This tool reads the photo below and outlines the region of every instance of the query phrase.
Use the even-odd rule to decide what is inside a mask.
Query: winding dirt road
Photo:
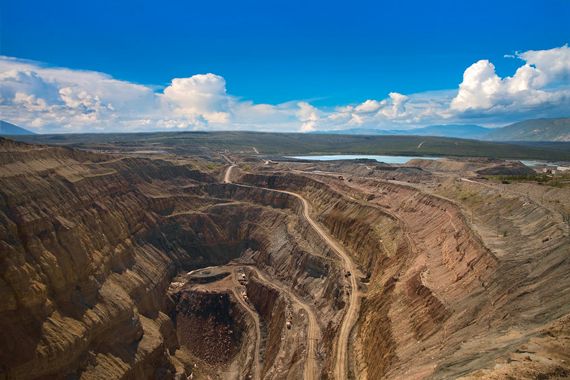
[[[281,190],[273,190],[291,195],[297,197],[303,203],[303,215],[312,227],[335,252],[339,257],[346,272],[349,276],[350,282],[350,295],[348,305],[338,335],[334,373],[336,379],[347,379],[348,350],[350,334],[353,326],[358,316],[359,304],[358,286],[356,276],[357,268],[350,257],[341,245],[339,244],[322,228],[312,218],[310,214],[310,206],[307,200],[297,193]]]
[[[224,183],[231,183],[230,174],[231,176],[231,170],[236,166],[235,164],[231,164],[227,169],[224,176]]]
[[[235,270],[232,273],[232,279],[235,286],[231,289],[234,295],[240,304],[244,307],[247,312],[253,319],[256,331],[254,354],[254,379],[261,380],[261,365],[260,356],[261,334],[260,324],[259,317],[257,313],[243,297],[241,293],[238,289],[242,287],[238,280],[237,281]]]
[[[340,259],[343,266],[350,280],[350,294],[347,308],[340,327],[336,345],[336,358],[334,370],[334,378],[339,379],[347,379],[348,350],[350,335],[353,326],[357,319],[360,305],[360,301],[356,276],[357,268],[348,254],[341,245],[336,242],[310,215],[310,206],[308,201],[299,194],[285,190],[267,189],[268,190],[287,194],[295,197],[301,201],[303,206],[303,215],[310,225],[333,250]],[[315,372],[312,372],[312,367],[316,368],[316,363],[312,364],[306,364],[305,371],[305,379],[312,379]],[[224,182],[230,183],[231,170],[237,165],[231,163],[226,172],[224,178]],[[315,356],[309,353],[314,352],[308,349],[307,356],[307,362],[315,362]],[[246,187],[255,187],[249,185],[235,184]],[[312,347],[311,342],[309,338],[308,347]]]
[[[305,362],[304,373],[304,379],[318,379],[319,377],[318,367],[316,362],[317,358],[317,343],[320,338],[320,328],[318,324],[315,312],[310,305],[295,295],[291,290],[269,278],[256,267],[250,266],[249,268],[254,271],[259,278],[264,282],[269,284],[276,289],[286,294],[290,300],[304,310],[307,315],[308,320],[307,337],[307,358]]]

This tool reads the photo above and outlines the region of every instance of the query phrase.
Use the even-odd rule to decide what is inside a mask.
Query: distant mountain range
[[[431,136],[486,140],[499,141],[570,141],[570,118],[557,118],[555,119],[536,119],[519,122],[499,128],[487,128],[476,125],[438,125],[406,130],[382,130],[376,129],[356,128],[344,130],[324,131],[318,131],[313,133],[320,134],[372,135],[402,135]]]
[[[557,119],[538,119],[528,120],[516,123],[500,128],[494,129],[487,135],[483,138],[490,140],[501,141],[557,141],[570,142],[570,118],[559,118]]]
[[[7,122],[3,121],[0,120],[0,135],[31,135],[35,134],[35,133]]]
[[[451,125],[436,125],[406,130],[384,130],[368,128],[356,128],[343,130],[321,131],[312,132],[312,134],[361,135],[372,135],[429,136],[498,141],[559,142],[570,142],[570,118],[553,118],[549,119],[535,119],[519,122],[498,128],[488,128],[476,125],[455,124]],[[34,135],[35,133],[20,127],[4,121],[0,121],[0,135]]]
[[[406,130],[385,130],[375,129],[357,128],[344,130],[324,131],[318,131],[313,133],[320,134],[340,134],[373,135],[404,135],[427,136],[449,137],[475,139],[481,139],[489,133],[492,129],[474,125],[436,125]]]

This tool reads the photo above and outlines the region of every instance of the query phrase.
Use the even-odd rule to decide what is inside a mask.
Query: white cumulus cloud
[[[452,101],[450,107],[452,111],[479,111],[514,112],[547,106],[551,107],[567,103],[570,92],[568,86],[568,80],[570,76],[570,48],[566,45],[559,48],[539,51],[529,51],[522,53],[517,53],[517,57],[526,62],[518,68],[513,76],[502,78],[497,75],[494,65],[487,60],[481,60],[475,63],[465,70],[457,95]],[[563,86],[556,88],[550,88],[551,85]]]
[[[164,89],[164,100],[168,103],[174,105],[174,111],[179,114],[189,116],[190,118],[203,117],[207,122],[216,123],[224,123],[230,120],[229,107],[229,99],[226,93],[226,83],[223,77],[211,73],[207,74],[201,74],[186,78],[177,78],[173,79],[170,85]]]
[[[317,121],[319,120],[318,111],[315,107],[306,102],[300,102],[297,104],[299,108],[297,114],[301,123],[302,121],[301,130],[303,132],[309,132],[313,131],[317,129]]]
[[[451,123],[476,123],[495,125],[532,117],[553,117],[570,115],[570,48],[566,45],[554,49],[519,52],[504,59],[520,59],[522,64],[511,76],[499,77],[493,63],[483,58],[467,68],[457,89],[409,94],[395,92],[356,104],[346,104],[333,107],[317,107],[306,101],[293,100],[278,104],[259,104],[227,92],[225,79],[221,76],[210,73],[172,79],[169,85],[160,91],[152,87],[115,79],[104,73],[52,67],[36,62],[0,56],[0,111],[2,119],[38,132],[118,132],[164,130],[241,130],[296,131],[334,130],[352,128],[405,129],[432,124]]]

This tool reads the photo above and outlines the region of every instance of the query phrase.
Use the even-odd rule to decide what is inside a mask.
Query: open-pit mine
[[[264,153],[265,146],[234,147],[169,145],[146,135],[128,142],[121,140],[62,142],[55,138],[33,143],[0,138],[0,379],[570,379],[570,184],[561,179],[556,185],[528,180],[506,180],[508,176],[531,179],[535,170],[513,160],[451,156],[435,160],[415,159],[403,164],[386,164],[372,160],[314,161]]]

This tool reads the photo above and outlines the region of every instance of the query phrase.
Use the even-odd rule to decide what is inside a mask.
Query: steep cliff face
[[[234,357],[242,344],[242,340],[245,327],[243,312],[239,312],[239,308],[228,293],[211,293],[184,291],[176,295],[176,314],[177,334],[179,342],[190,350],[194,355],[211,364],[226,363]]]
[[[275,364],[281,350],[285,350],[289,346],[294,346],[294,342],[288,342],[286,334],[286,324],[292,312],[287,300],[276,290],[259,281],[256,277],[252,276],[247,285],[247,293],[249,298],[261,316],[263,323],[263,330],[265,337],[262,359],[264,364],[262,373],[265,374],[271,371],[277,371]],[[291,350],[280,358],[280,367],[285,368],[291,368],[295,366],[295,361],[302,357],[293,350]]]
[[[0,176],[2,183],[0,203],[0,296],[3,300],[0,310],[1,361],[9,378],[61,377],[76,374],[87,378],[102,371],[113,377],[165,377],[173,372],[165,351],[177,343],[166,342],[161,333],[172,322],[164,316],[170,305],[165,292],[179,264],[178,256],[172,253],[172,243],[166,241],[159,227],[160,216],[157,210],[165,211],[166,204],[158,205],[148,193],[148,189],[164,192],[164,188],[214,180],[208,174],[160,160],[138,159],[123,159],[69,149],[19,144],[3,140],[0,146]]]

